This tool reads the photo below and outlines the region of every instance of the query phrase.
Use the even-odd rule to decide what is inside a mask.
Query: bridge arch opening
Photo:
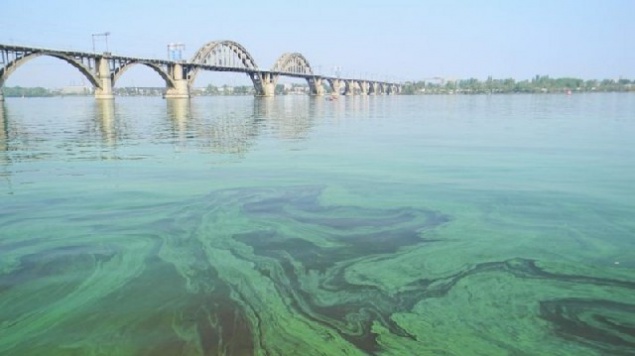
[[[34,52],[0,65],[0,87],[9,87],[14,85],[24,87],[38,87],[50,89],[54,89],[54,93],[73,95],[87,95],[93,92],[96,87],[99,87],[98,80],[87,65],[72,57],[57,53],[48,53]],[[60,65],[60,61],[70,64],[70,66]]]
[[[161,95],[165,92],[166,88],[170,89],[175,87],[174,82],[161,66],[148,62],[134,61],[129,63],[122,65],[111,73],[113,90],[118,95],[128,96],[145,95]]]
[[[190,91],[193,96],[202,95],[210,95],[214,96],[219,95],[254,95],[255,91],[253,83],[249,76],[244,73],[224,72],[202,71],[197,76],[195,81],[190,86]]]
[[[309,95],[311,92],[310,83],[304,78],[297,77],[279,76],[276,82],[275,89],[275,95]]]

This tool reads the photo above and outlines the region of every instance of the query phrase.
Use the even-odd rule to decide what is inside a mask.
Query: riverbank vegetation
[[[551,93],[596,92],[635,92],[635,80],[621,79],[586,80],[575,78],[551,78],[547,76],[537,76],[529,80],[518,81],[512,78],[502,79],[494,79],[490,77],[485,80],[480,80],[475,78],[456,80],[450,80],[439,78],[404,83],[402,93],[408,95],[461,94],[492,94],[515,93]],[[92,95],[92,91],[89,87],[75,88],[51,89],[40,87],[27,87],[15,86],[2,88],[5,97],[39,97],[77,95]],[[224,85],[220,87],[209,85],[207,87],[192,89],[192,96],[211,95],[253,95],[254,91],[252,86],[247,85],[235,86]],[[122,96],[161,96],[166,89],[162,87],[124,87],[122,88],[114,88],[115,95]],[[298,84],[276,85],[276,95],[295,94],[305,94],[309,92],[307,84]],[[325,88],[327,92],[331,89]]]
[[[483,81],[474,78],[457,80],[446,80],[439,78],[429,81],[406,82],[403,87],[402,94],[485,94],[508,93],[557,93],[580,92],[622,92],[635,91],[635,80],[623,79],[586,80],[575,78],[551,78],[547,76],[537,76],[529,80],[517,81],[513,78],[501,79],[494,79],[490,77]]]
[[[2,91],[5,97],[43,97],[52,96],[56,95],[54,91],[41,87],[24,87],[17,86],[13,87],[3,87]]]

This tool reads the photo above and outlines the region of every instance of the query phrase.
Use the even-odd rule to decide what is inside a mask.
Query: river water
[[[157,98],[120,98],[106,104],[90,98],[7,99],[0,109],[0,354],[25,355],[77,354],[130,355],[142,354],[323,355],[387,354],[394,355],[617,355],[635,352],[635,94],[552,95],[343,97],[336,101],[298,96],[258,99],[250,97],[201,97],[186,101],[168,101]]]

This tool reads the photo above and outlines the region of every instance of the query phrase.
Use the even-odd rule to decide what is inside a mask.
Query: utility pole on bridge
[[[106,31],[108,32],[94,34],[90,35],[92,36],[92,45],[93,53],[96,53],[95,42],[95,37],[104,37],[105,39],[105,43],[106,51],[104,52],[109,52],[108,47],[108,37],[110,34],[110,32]]]

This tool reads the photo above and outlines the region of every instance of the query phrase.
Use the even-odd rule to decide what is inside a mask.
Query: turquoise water
[[[436,96],[348,97],[335,101],[297,96],[261,100],[249,97],[203,97],[181,102],[152,98],[117,98],[116,103],[100,103],[88,98],[7,99],[0,111],[0,355],[135,355],[139,354],[326,355],[376,354],[381,355],[626,355],[635,353],[635,94],[587,94],[583,95]]]

